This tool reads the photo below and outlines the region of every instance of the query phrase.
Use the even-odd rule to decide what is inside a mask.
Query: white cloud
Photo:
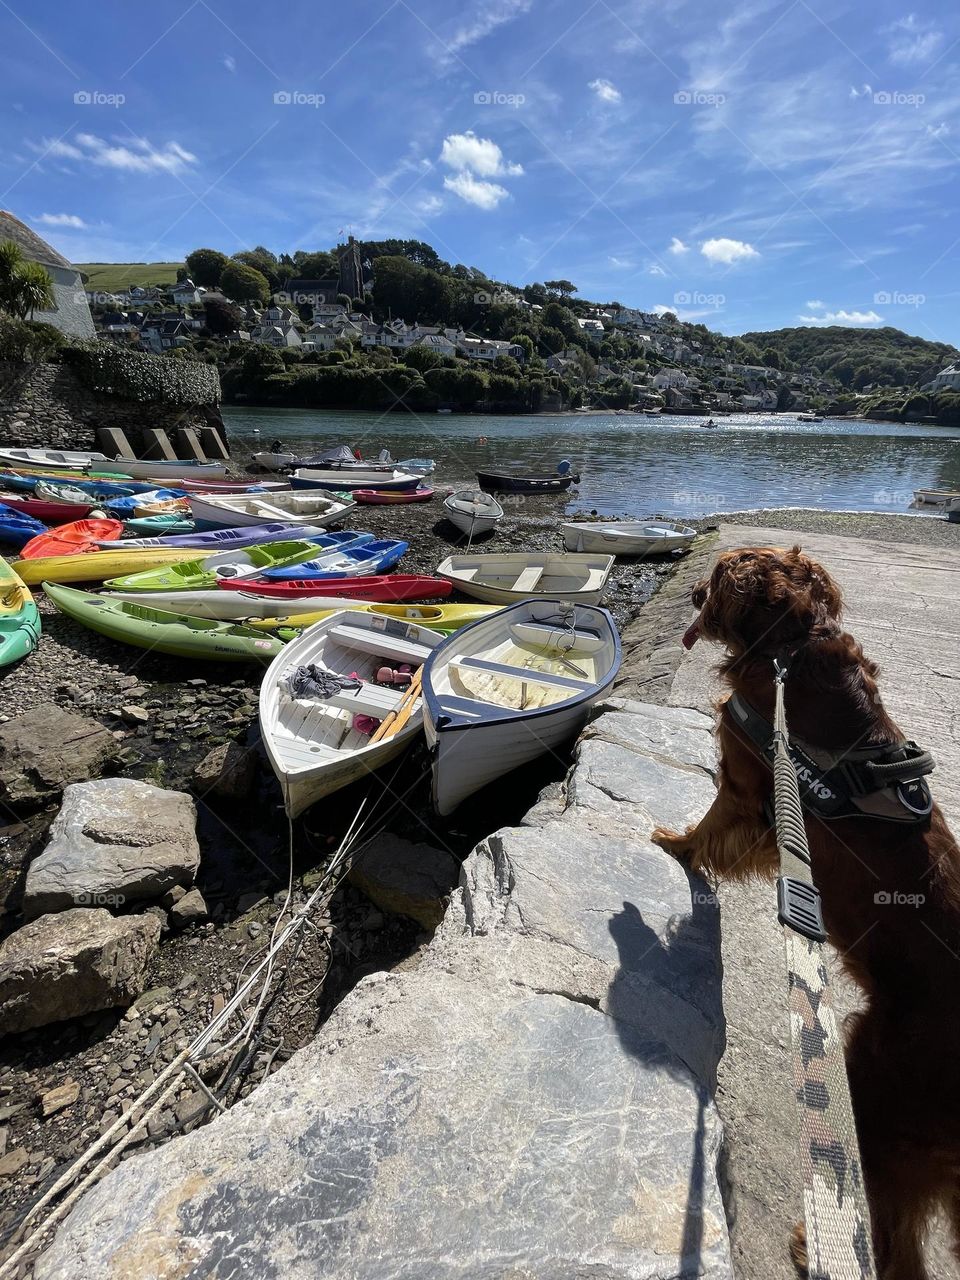
[[[759,257],[758,251],[749,243],[725,237],[707,239],[700,245],[700,252],[710,262],[730,265],[752,258]]]
[[[32,144],[32,149],[44,156],[53,156],[118,170],[142,173],[161,172],[176,174],[197,162],[197,157],[175,142],[168,142],[157,148],[143,137],[109,141],[88,133],[78,133],[72,142],[42,140],[40,144]]]
[[[873,310],[865,311],[839,309],[835,311],[823,311],[814,315],[800,314],[798,318],[802,324],[817,325],[865,326],[883,323],[883,318]]]
[[[458,196],[466,202],[485,210],[493,210],[509,193],[503,186],[477,177],[468,171],[463,171],[444,179],[444,187]]]
[[[499,146],[491,140],[477,137],[471,130],[463,134],[450,134],[444,140],[439,160],[454,170],[471,170],[482,177],[515,176],[523,173],[522,165],[506,162]]]
[[[668,250],[671,254],[679,256],[688,252],[689,248],[682,240],[675,236],[671,240]]]
[[[872,97],[872,87],[868,84],[864,83],[859,90],[854,86],[850,86],[849,97],[852,99],[857,99],[861,97]]]
[[[418,201],[415,207],[418,212],[428,216],[438,213],[443,207],[444,203],[442,197],[435,194],[431,194]]]
[[[628,259],[620,258],[614,255],[608,255],[608,262],[614,267],[620,269],[630,269],[633,265],[632,261]]]
[[[51,214],[43,213],[35,220],[39,223],[48,226],[81,229],[87,229],[88,225],[83,219],[76,215],[64,213]]]
[[[588,86],[598,97],[602,101],[613,104],[619,103],[622,99],[622,93],[608,80],[602,78],[591,81]]]
[[[533,0],[490,0],[479,5],[480,11],[474,18],[458,29],[450,39],[445,41],[441,53],[452,56],[481,40],[501,26],[528,12],[533,4]]]
[[[824,310],[826,305],[820,300],[811,300],[804,303],[808,311]]]
[[[224,55],[222,60],[224,67],[231,73],[236,73],[236,61],[234,57],[230,55]]]
[[[485,210],[493,210],[510,193],[502,185],[489,180],[496,177],[517,176],[523,173],[522,166],[506,160],[499,146],[493,140],[478,137],[471,131],[461,134],[451,134],[444,139],[439,160],[456,172],[444,179],[444,187],[465,201]]]
[[[888,37],[888,59],[895,64],[908,65],[928,61],[936,52],[943,40],[943,34],[932,22],[919,18],[913,12],[882,29],[882,34]]]
[[[647,268],[647,275],[663,277],[667,275],[667,273],[663,268],[657,264],[653,264]]]

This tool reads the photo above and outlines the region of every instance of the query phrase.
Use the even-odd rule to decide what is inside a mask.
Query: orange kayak
[[[74,521],[38,535],[25,544],[20,552],[20,557],[29,559],[68,555],[101,550],[100,542],[118,540],[123,530],[123,524],[119,520],[94,518]]]

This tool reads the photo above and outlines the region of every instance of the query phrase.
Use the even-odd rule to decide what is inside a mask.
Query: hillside
[[[88,277],[87,289],[115,292],[137,285],[143,287],[151,285],[166,286],[176,283],[176,272],[183,266],[183,262],[156,262],[152,263],[79,263],[74,265]]]
[[[955,347],[909,335],[895,328],[861,329],[837,326],[821,327],[806,326],[742,334],[742,341],[754,345],[761,353],[773,349],[783,365],[788,364],[803,368],[812,367],[846,387],[857,390],[872,384],[918,386],[930,380],[936,372],[960,357]]]

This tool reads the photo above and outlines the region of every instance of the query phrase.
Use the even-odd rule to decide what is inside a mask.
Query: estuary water
[[[557,510],[594,510],[602,515],[639,517],[656,512],[682,517],[758,508],[799,506],[835,510],[908,512],[915,488],[960,487],[960,428],[829,419],[814,424],[796,422],[796,414],[740,415],[717,419],[716,429],[701,428],[699,418],[670,416],[654,419],[633,413],[542,415],[424,415],[223,407],[234,459],[242,464],[251,453],[279,439],[293,452],[311,453],[341,442],[358,446],[366,457],[388,447],[394,458],[433,457],[438,462],[434,481],[444,484],[473,483],[477,469],[517,468],[552,472],[561,459],[569,459],[582,479]]]

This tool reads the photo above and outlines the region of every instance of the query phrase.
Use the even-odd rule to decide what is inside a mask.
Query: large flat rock
[[[23,911],[30,917],[76,905],[121,907],[126,903],[159,898],[175,885],[189,886],[196,876],[200,854],[196,833],[196,809],[192,798],[184,792],[166,790],[134,779],[110,778],[67,786],[61,808],[51,827],[48,845],[28,868],[23,897]]]
[[[341,1277],[345,1280],[426,1279],[663,1280],[667,1277],[732,1278],[724,1212],[715,1174],[722,1135],[710,1094],[724,1037],[719,987],[717,910],[712,896],[646,839],[648,810],[670,821],[713,792],[708,768],[709,722],[683,711],[613,703],[589,728],[562,815],[537,826],[501,830],[469,857],[441,926],[417,969],[367,977],[346,997],[314,1041],[247,1099],[200,1130],[124,1163],[74,1209],[35,1273],[43,1280],[186,1276]],[[624,782],[624,752],[634,763],[631,786],[667,784],[662,813],[654,797],[610,798]],[[684,753],[671,763],[665,725],[675,727]],[[578,790],[605,796],[610,812],[574,799]]]
[[[97,721],[47,704],[31,710],[0,727],[0,799],[14,807],[34,807],[52,796],[59,794],[68,784],[97,777],[107,763],[117,755],[118,747],[111,733]]]

